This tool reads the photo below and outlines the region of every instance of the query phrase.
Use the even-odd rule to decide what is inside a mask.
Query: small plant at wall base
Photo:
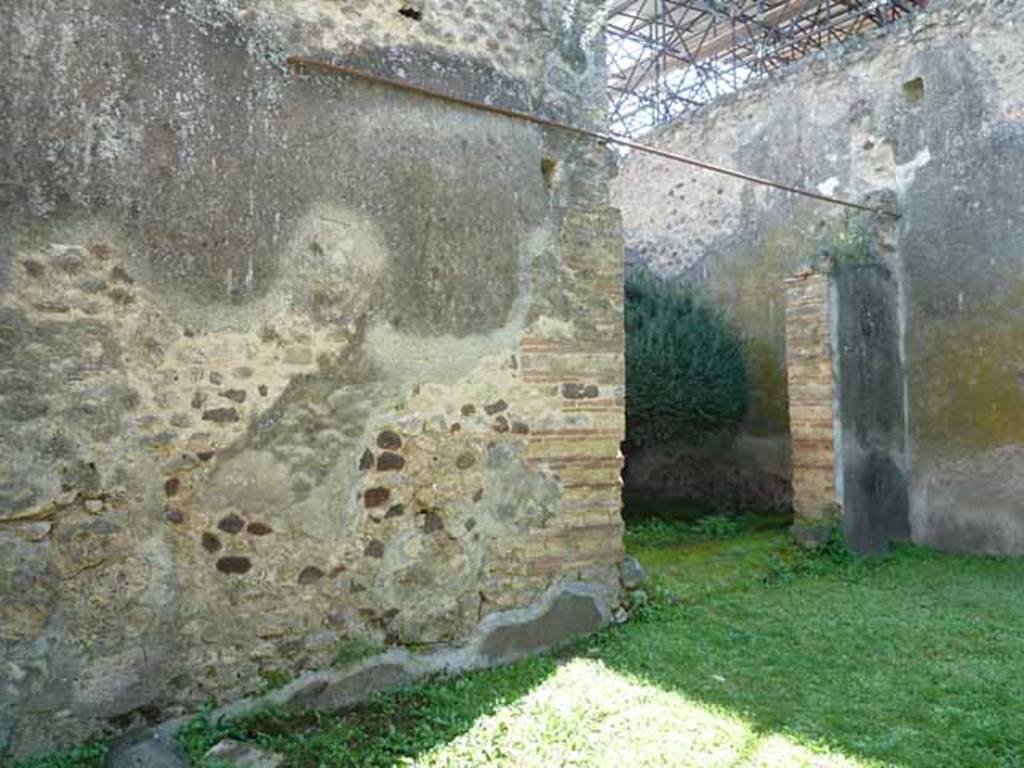
[[[737,430],[746,417],[750,396],[741,336],[720,311],[703,299],[692,286],[665,280],[644,269],[628,274],[625,284],[627,443],[630,448],[640,448],[681,438],[698,441],[706,435]]]

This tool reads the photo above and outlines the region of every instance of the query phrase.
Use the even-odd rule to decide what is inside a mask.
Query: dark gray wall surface
[[[897,287],[889,270],[882,265],[844,265],[838,267],[834,276],[836,303],[833,312],[837,326],[838,373],[837,392],[840,417],[843,526],[848,540],[858,551],[884,550],[890,542],[908,540],[911,534],[904,450],[905,439],[904,376],[900,355],[900,336]]]
[[[411,331],[464,334],[503,326],[517,292],[518,233],[539,223],[544,195],[537,133],[523,126],[338,76],[289,77],[281,69],[282,51],[252,57],[238,42],[255,34],[230,23],[211,27],[194,23],[176,2],[132,4],[116,0],[93,0],[63,6],[61,30],[74,36],[70,41],[23,35],[18,24],[5,24],[0,43],[9,60],[0,99],[0,142],[18,150],[0,155],[0,221],[102,214],[123,227],[139,262],[132,266],[174,306],[194,309],[199,317],[213,304],[221,323],[233,314],[224,304],[244,307],[297,267],[283,258],[281,245],[289,241],[302,214],[317,200],[350,205],[381,231],[390,260],[387,281],[372,293],[372,311]],[[358,64],[374,60],[376,68],[404,71],[411,80],[449,88],[473,84],[456,92],[524,108],[529,89],[479,62],[445,61],[443,52],[405,51],[362,51],[346,57]],[[317,259],[317,244],[311,240],[309,259]],[[461,78],[444,78],[446,70],[460,71]]]

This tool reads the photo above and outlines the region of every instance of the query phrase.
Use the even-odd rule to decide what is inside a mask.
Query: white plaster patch
[[[925,147],[924,149],[920,150],[914,158],[907,163],[896,166],[896,187],[898,192],[902,193],[913,183],[917,170],[928,164],[932,159],[929,148]]]
[[[291,277],[289,289],[291,300],[336,324],[356,321],[373,302],[387,265],[387,255],[383,236],[369,218],[357,212],[338,206],[317,205],[298,224],[288,252],[288,261]]]
[[[830,196],[834,195],[836,190],[840,185],[840,181],[838,177],[833,176],[820,184],[817,187],[818,192],[823,195]]]
[[[459,337],[449,335],[430,337],[402,332],[385,322],[374,323],[368,330],[365,347],[373,361],[393,379],[400,381],[430,381],[451,384],[465,377],[485,360],[503,360],[514,351],[522,328],[522,317],[513,317],[512,322],[490,333]]]
[[[574,337],[574,332],[573,322],[545,315],[542,315],[536,319],[529,329],[530,335],[534,335],[550,339],[570,339]]]
[[[895,153],[892,145],[861,126],[855,129],[851,137],[850,152],[850,178],[854,180],[853,185],[858,191],[891,187],[895,186]]]

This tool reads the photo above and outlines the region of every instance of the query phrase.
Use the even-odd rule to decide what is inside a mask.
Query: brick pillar
[[[489,610],[526,607],[557,579],[566,578],[619,589],[618,563],[623,556],[620,476],[622,464],[620,449],[625,427],[624,403],[623,252],[620,215],[615,209],[564,210],[556,248],[565,268],[562,289],[572,299],[566,323],[534,326],[520,341],[519,356],[523,396],[544,409],[525,432],[528,465],[557,479],[562,493],[557,515],[520,533],[498,537],[490,546],[484,590]],[[557,505],[524,498],[522,503],[552,509]]]
[[[563,484],[565,509],[562,517],[537,536],[552,540],[546,551],[549,558],[554,555],[562,571],[603,563],[617,563],[622,556],[621,478],[622,458],[620,447],[625,431],[624,392],[623,270],[621,220],[618,210],[604,209],[596,211],[566,211],[559,244],[577,310],[571,338],[524,338],[520,346],[524,382],[538,385],[538,392],[554,391],[561,407],[549,415],[549,426],[531,431],[528,456],[532,465],[552,469]]]
[[[785,280],[786,356],[793,474],[794,534],[799,540],[813,540],[813,533],[838,520],[835,466],[833,404],[834,395],[828,275],[807,272]]]

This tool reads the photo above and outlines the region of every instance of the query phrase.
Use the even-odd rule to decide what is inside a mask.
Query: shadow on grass
[[[309,712],[295,716],[268,709],[231,721],[213,721],[210,716],[213,705],[200,713],[176,735],[194,765],[201,765],[203,754],[225,737],[254,744],[284,755],[287,766],[306,768],[328,766],[332,768],[394,765],[403,758],[413,758],[452,741],[469,730],[477,721],[518,700],[543,683],[557,669],[563,654],[532,658],[512,666],[487,670],[458,677],[429,679],[403,689],[379,694],[363,705],[338,713]],[[102,768],[109,744],[97,741],[63,753],[49,755],[17,763],[10,768]]]
[[[345,712],[332,714],[313,712],[291,716],[267,710],[232,722],[213,723],[202,713],[177,736],[196,765],[204,753],[221,739],[228,738],[254,743],[285,756],[287,765],[302,768],[318,766],[389,766],[404,758],[412,758],[448,743],[465,733],[479,720],[514,702],[534,689],[558,668],[558,658],[549,656],[530,659],[512,666],[451,678],[432,678],[400,690],[379,694],[368,702]]]
[[[698,546],[640,552],[641,558],[655,574],[653,589],[662,593],[648,620],[610,632],[600,639],[600,656],[607,667],[688,699],[736,714],[761,734],[782,734],[806,745],[821,745],[872,764],[922,766],[1023,766],[1024,762],[1024,608],[1019,585],[1024,584],[1024,561],[945,555],[907,548],[882,558],[816,562],[793,553],[777,538],[761,535]]]

